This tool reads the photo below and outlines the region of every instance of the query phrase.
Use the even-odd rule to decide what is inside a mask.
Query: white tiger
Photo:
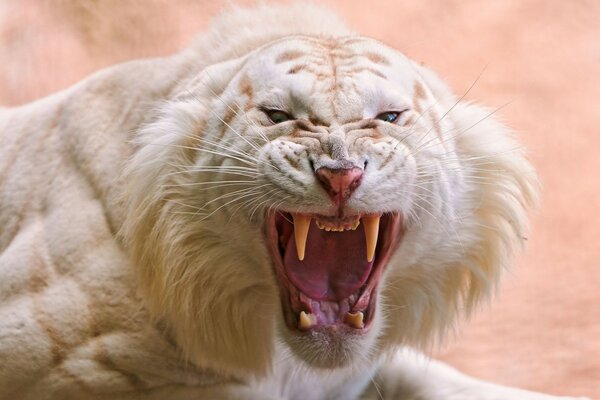
[[[99,72],[70,89],[22,107],[0,112],[0,399],[359,399],[539,400],[556,398],[477,381],[406,348],[432,343],[490,292],[526,232],[526,208],[536,200],[536,175],[513,136],[485,109],[458,100],[434,74],[383,43],[353,33],[327,11],[312,6],[296,5],[231,10],[189,49],[172,57],[131,62]]]

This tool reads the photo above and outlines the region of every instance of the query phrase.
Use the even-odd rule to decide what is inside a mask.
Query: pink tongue
[[[365,235],[361,225],[355,231],[329,232],[319,229],[313,220],[309,229],[304,260],[300,261],[298,257],[293,232],[285,249],[284,262],[285,270],[289,279],[298,289],[311,298],[317,300],[338,301],[346,298],[357,291],[368,279],[373,263],[367,261],[366,254]]]

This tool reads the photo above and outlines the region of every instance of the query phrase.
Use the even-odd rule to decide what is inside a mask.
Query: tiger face
[[[535,175],[507,132],[485,110],[460,103],[433,74],[377,40],[354,36],[327,39],[293,35],[268,44],[241,58],[207,68],[173,101],[160,120],[149,126],[141,137],[147,148],[135,156],[133,166],[153,158],[156,170],[134,169],[140,191],[161,185],[151,199],[140,197],[132,202],[134,215],[148,215],[146,222],[132,224],[131,237],[145,233],[143,244],[131,241],[143,288],[153,311],[171,322],[177,339],[197,363],[227,370],[259,370],[268,364],[274,341],[281,337],[295,355],[314,367],[342,367],[373,358],[392,345],[424,342],[450,325],[461,308],[469,308],[495,284],[500,268],[525,230],[524,206],[533,198]],[[160,141],[162,155],[150,145]]]
[[[317,364],[344,364],[371,332],[379,330],[381,323],[376,322],[379,286],[391,256],[401,246],[405,230],[415,224],[423,212],[440,213],[438,209],[430,210],[435,203],[442,201],[455,212],[452,194],[435,187],[443,173],[437,167],[452,163],[454,142],[447,139],[453,132],[441,117],[443,112],[409,60],[374,40],[351,37],[337,40],[290,38],[265,48],[250,59],[230,89],[246,115],[227,120],[230,145],[238,141],[231,129],[256,142],[257,178],[270,198],[264,225],[266,240],[279,289],[286,332],[296,351]],[[463,184],[461,171],[453,168],[453,173],[443,177],[458,192]]]

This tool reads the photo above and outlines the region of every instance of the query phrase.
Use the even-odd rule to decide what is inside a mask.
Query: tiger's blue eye
[[[400,114],[399,112],[385,112],[377,115],[376,118],[377,119],[390,123],[392,123],[396,122]]]
[[[278,110],[268,110],[265,112],[271,121],[276,124],[282,123],[293,119],[290,115],[282,111]]]

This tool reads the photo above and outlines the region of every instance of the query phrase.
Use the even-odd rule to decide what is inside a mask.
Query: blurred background
[[[380,39],[434,69],[461,96],[485,68],[485,72],[465,98],[495,107],[511,102],[499,112],[502,119],[519,134],[539,172],[543,187],[541,208],[534,214],[526,252],[519,257],[517,264],[505,277],[503,286],[492,303],[484,307],[434,354],[469,374],[500,383],[559,394],[586,395],[600,400],[600,1],[555,1],[527,0],[477,1],[441,0],[329,0],[317,2],[336,10],[350,25],[362,34]],[[196,34],[207,28],[211,19],[229,2],[178,0],[0,0],[0,106],[14,106],[28,102],[69,86],[94,71],[112,64],[135,58],[170,54],[188,45]]]

